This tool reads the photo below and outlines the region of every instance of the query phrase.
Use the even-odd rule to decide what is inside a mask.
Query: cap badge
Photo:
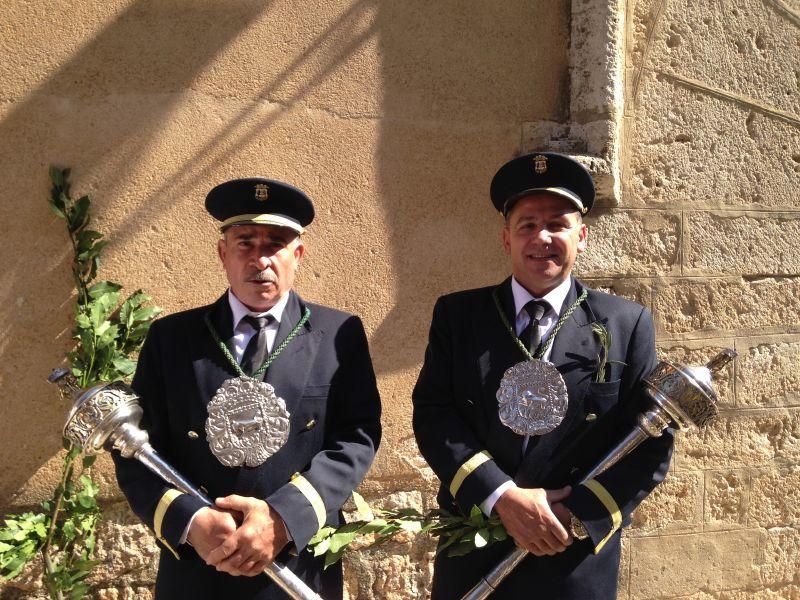
[[[261,183],[255,185],[255,199],[259,201],[266,201],[268,198],[268,193],[269,189],[266,184]]]
[[[535,173],[542,174],[546,172],[548,168],[548,158],[543,155],[535,155],[533,159]]]

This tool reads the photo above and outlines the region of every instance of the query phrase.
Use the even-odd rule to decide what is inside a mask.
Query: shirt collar
[[[526,289],[512,276],[511,286],[515,305],[515,317],[517,317],[527,303],[533,299],[546,301],[558,316],[559,315],[572,284],[572,280],[571,276],[564,281],[544,296],[540,298],[536,298]]]
[[[286,293],[276,304],[267,311],[263,312],[254,312],[247,308],[235,295],[230,288],[228,291],[228,300],[232,311],[233,319],[233,329],[236,330],[240,322],[245,316],[250,315],[257,317],[268,315],[272,315],[276,322],[280,323],[284,311],[288,302],[290,293]]]

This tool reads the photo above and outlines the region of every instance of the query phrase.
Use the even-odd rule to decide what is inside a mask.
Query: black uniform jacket
[[[438,499],[442,508],[466,514],[510,478],[522,487],[552,489],[571,484],[574,490],[564,504],[586,525],[591,538],[574,542],[565,552],[553,557],[528,556],[496,591],[492,598],[603,599],[615,597],[620,551],[620,528],[640,501],[663,479],[668,468],[673,439],[671,432],[647,441],[621,462],[585,485],[576,485],[607,451],[633,428],[636,414],[647,405],[639,381],[655,367],[654,329],[649,311],[638,304],[594,290],[564,324],[554,341],[550,358],[566,382],[570,402],[564,419],[551,433],[532,438],[523,457],[523,439],[499,422],[496,394],[503,372],[525,358],[500,318],[492,293],[496,291],[509,323],[515,323],[515,310],[510,278],[498,286],[461,292],[441,297],[435,306],[425,361],[414,391],[414,430],[420,450],[441,481]],[[438,556],[434,569],[433,598],[459,598],[513,548],[511,540],[459,557]],[[601,345],[590,324],[601,323],[612,335],[610,374],[602,381],[594,382]],[[574,302],[584,287],[574,279],[562,311]]]
[[[212,305],[168,316],[153,323],[141,353],[133,386],[141,398],[144,414],[142,422],[156,451],[197,487],[201,487],[212,498],[236,494],[264,499],[282,516],[294,541],[278,559],[327,599],[342,597],[341,569],[334,566],[323,572],[321,563],[304,546],[323,524],[341,524],[341,506],[364,477],[372,461],[380,439],[380,403],[364,329],[358,317],[303,301],[292,291],[273,348],[278,347],[301,318],[306,306],[312,311],[309,320],[269,367],[265,379],[285,401],[291,416],[288,442],[259,467],[224,467],[210,451],[205,432],[206,406],[222,383],[237,375],[203,322],[207,313],[220,338],[231,347],[232,317],[226,294]],[[176,492],[135,460],[124,459],[114,453],[118,482],[135,513],[152,528],[162,548],[156,591],[158,598],[286,598],[285,594],[264,575],[251,578],[230,576],[205,565],[189,544],[178,544],[192,514],[203,505],[194,497]]]

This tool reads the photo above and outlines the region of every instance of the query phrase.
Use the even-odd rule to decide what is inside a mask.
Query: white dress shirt
[[[571,276],[544,296],[540,298],[535,297],[512,276],[511,287],[515,305],[515,330],[518,337],[530,323],[530,315],[523,309],[530,300],[542,300],[549,306],[540,320],[537,330],[541,336],[542,344],[547,344],[548,339],[556,324],[564,303],[572,284]],[[496,502],[506,490],[517,485],[511,480],[501,485],[480,504],[480,508],[485,515],[490,516]],[[549,345],[541,360],[548,360],[552,352],[552,345]],[[530,436],[524,436],[522,452],[526,451]]]

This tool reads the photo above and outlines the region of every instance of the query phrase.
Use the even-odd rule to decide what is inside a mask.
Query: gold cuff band
[[[597,554],[620,526],[622,522],[622,518],[620,510],[616,502],[609,492],[600,483],[595,480],[590,480],[582,484],[595,494],[608,511],[612,520],[612,527],[608,534],[595,546],[594,553]]]
[[[292,478],[289,483],[295,486],[304,495],[311,505],[315,513],[318,524],[318,529],[322,528],[326,521],[326,511],[324,503],[320,495],[309,481],[303,476],[299,474]]]
[[[156,508],[154,515],[154,531],[155,535],[173,554],[176,558],[180,558],[177,553],[165,539],[162,535],[162,530],[163,520],[169,507],[173,501],[184,493],[176,489],[168,489],[162,496]]]
[[[474,455],[459,467],[450,485],[449,490],[453,498],[455,498],[458,491],[468,476],[481,465],[486,462],[492,460],[491,456],[487,451],[483,451]]]

